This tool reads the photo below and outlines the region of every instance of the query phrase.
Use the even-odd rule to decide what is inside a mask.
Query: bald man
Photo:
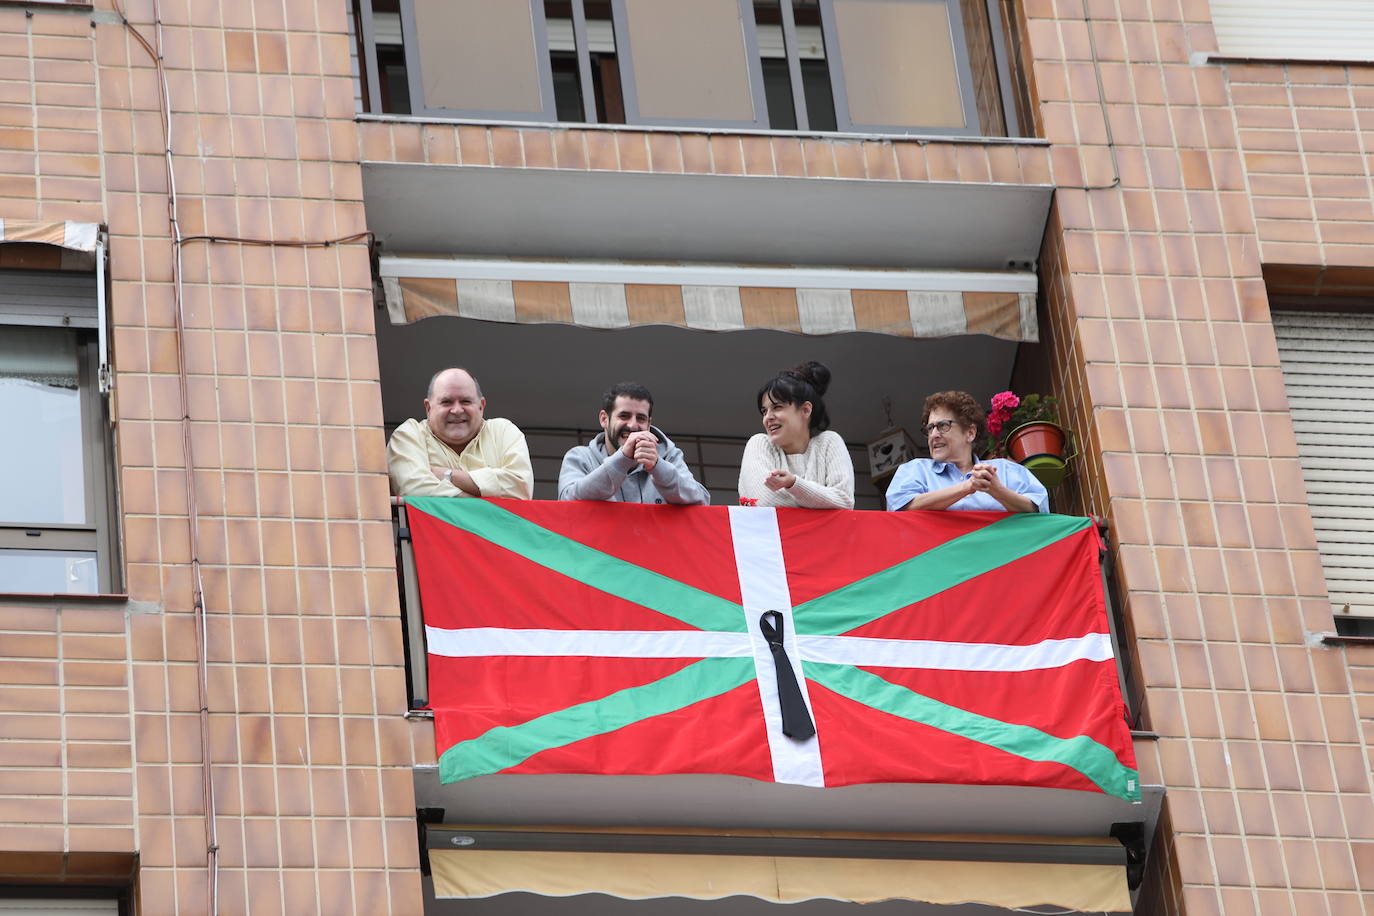
[[[395,430],[388,444],[388,465],[392,494],[404,496],[503,497],[526,499],[532,498],[533,474],[525,437],[513,423],[502,418],[484,418],[486,401],[475,378],[463,368],[448,368],[433,375],[424,403],[426,420],[409,419]]]

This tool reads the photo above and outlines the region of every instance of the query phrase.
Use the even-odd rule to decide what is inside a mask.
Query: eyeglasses
[[[953,420],[946,419],[927,424],[923,429],[924,432],[928,437],[937,430],[942,434],[948,433],[951,428],[959,424]]]

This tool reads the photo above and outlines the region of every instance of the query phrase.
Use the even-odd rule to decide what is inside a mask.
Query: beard
[[[608,454],[618,449],[623,447],[626,440],[635,430],[631,429],[628,424],[610,424],[608,429],[604,430],[607,436],[606,443],[606,449]]]

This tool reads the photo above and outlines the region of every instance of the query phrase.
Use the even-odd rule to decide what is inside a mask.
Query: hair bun
[[[788,370],[786,374],[792,375],[804,381],[814,389],[818,396],[823,396],[827,391],[831,378],[830,370],[821,363],[814,361],[807,361]]]

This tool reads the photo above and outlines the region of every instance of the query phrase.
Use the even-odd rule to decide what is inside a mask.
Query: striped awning
[[[89,271],[92,267],[99,229],[98,224],[69,221],[42,221],[0,218],[0,268]]]
[[[382,257],[380,268],[391,323],[402,324],[442,315],[511,323],[561,323],[596,328],[666,325],[713,331],[771,329],[813,335],[861,331],[907,337],[945,337],[975,333],[1014,341],[1037,341],[1035,273],[1020,271],[946,271],[795,266],[625,262],[412,256]]]

